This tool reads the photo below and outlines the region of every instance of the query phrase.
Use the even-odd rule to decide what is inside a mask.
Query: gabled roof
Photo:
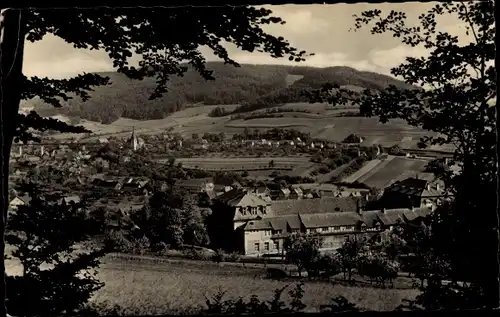
[[[25,195],[21,196],[17,196],[10,200],[10,202],[11,202],[16,199],[18,199],[24,203],[25,204],[29,204],[30,200],[31,202],[31,197],[28,195]]]
[[[228,201],[227,204],[231,206],[237,207],[249,207],[266,206],[269,204],[268,203],[262,199],[255,195],[250,193],[244,193],[246,194],[241,197],[235,197],[235,198]]]
[[[419,218],[423,218],[428,216],[432,214],[432,210],[428,208],[414,208],[410,209],[404,208],[400,208],[396,209],[376,210],[362,212],[362,216],[363,220],[369,227],[374,226],[376,220],[384,225],[388,226],[397,224],[399,221],[406,222],[410,222],[415,220]]]
[[[282,188],[281,191],[283,194],[287,196],[291,193],[289,189],[287,188]]]
[[[295,193],[299,195],[302,195],[303,193],[302,189],[300,188],[292,188]]]
[[[227,204],[232,200],[243,197],[246,193],[244,190],[236,189],[234,189],[223,193],[218,196],[218,200],[223,203],[226,204]]]

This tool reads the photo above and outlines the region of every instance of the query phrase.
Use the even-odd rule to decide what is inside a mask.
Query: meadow
[[[106,305],[119,305],[125,308],[128,314],[146,314],[177,313],[185,311],[193,307],[203,307],[206,300],[221,290],[226,291],[226,299],[235,298],[241,296],[247,298],[255,293],[262,300],[271,300],[274,289],[289,285],[291,289],[296,282],[270,280],[263,277],[265,271],[251,268],[244,269],[205,263],[196,265],[179,264],[113,263],[108,262],[103,265],[99,271],[99,277],[105,284],[104,288],[98,291],[93,300],[97,303],[106,303]],[[329,303],[331,298],[340,295],[357,304],[360,308],[381,311],[389,311],[401,304],[402,299],[409,298],[414,298],[418,291],[411,289],[385,289],[366,287],[353,287],[324,282],[306,282],[304,302],[307,306],[306,311],[318,311],[320,305]],[[284,295],[284,300],[288,302],[288,294]]]
[[[418,174],[423,173],[428,162],[428,160],[420,159],[413,159],[402,157],[393,157],[395,158],[383,161],[374,167],[368,172],[357,179],[357,181],[365,184],[371,187],[380,188],[384,188],[394,181],[398,181],[410,177],[414,177]]]
[[[269,169],[269,165],[270,161],[274,161],[273,169],[301,169],[309,167],[311,164],[308,157],[248,157],[226,158],[206,158],[202,157],[200,158],[180,158],[176,159],[176,162],[182,163],[183,167],[188,168],[192,168],[208,170],[241,170],[264,169]],[[163,162],[161,159],[159,162]]]

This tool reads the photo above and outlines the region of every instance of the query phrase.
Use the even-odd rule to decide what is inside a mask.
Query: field
[[[279,114],[284,117],[268,118],[259,118],[247,120],[231,120],[230,116],[214,118],[208,116],[209,112],[217,106],[194,106],[175,113],[161,120],[151,120],[143,121],[121,118],[109,125],[83,120],[82,125],[99,135],[107,136],[111,135],[118,136],[128,135],[134,126],[137,133],[142,134],[158,133],[170,128],[186,137],[190,137],[194,133],[202,134],[223,132],[230,137],[235,133],[242,133],[245,128],[263,130],[276,127],[291,128],[310,133],[314,137],[340,142],[350,134],[357,134],[366,138],[362,145],[380,144],[384,146],[390,146],[398,144],[404,148],[415,148],[420,137],[433,134],[427,131],[407,125],[403,120],[392,120],[386,124],[379,123],[377,118],[349,117],[336,117],[337,113],[354,109],[351,107],[333,108],[325,104],[292,103],[284,105],[283,108],[298,110],[307,110],[311,113],[292,112]],[[54,137],[68,138],[78,136],[70,134],[61,134]],[[238,105],[224,105],[225,110],[232,111]],[[64,116],[56,116],[61,120],[68,121]]]
[[[415,175],[423,172],[429,160],[418,159],[414,159],[399,157],[395,157],[393,158],[382,161],[364,174],[359,176],[356,180],[359,182],[364,183],[370,187],[383,188],[389,185],[391,181],[396,181],[411,177],[415,177]]]
[[[358,170],[353,173],[353,174],[349,175],[345,178],[342,181],[350,183],[354,182],[361,178],[363,176],[370,172],[375,168],[382,163],[382,161],[377,159],[368,162]],[[390,157],[386,160],[388,161],[393,159],[393,157]]]
[[[227,266],[220,267],[210,263],[202,266],[181,264],[107,263],[100,270],[99,276],[106,286],[95,295],[95,302],[106,302],[112,305],[117,304],[136,314],[156,314],[172,312],[179,312],[190,307],[204,305],[206,298],[212,296],[220,290],[227,291],[227,299],[242,296],[247,299],[253,293],[263,300],[271,300],[274,289],[288,285],[295,285],[290,281],[275,281],[262,278],[264,271],[255,269],[232,269]],[[402,299],[415,297],[417,291],[409,289],[386,289],[351,287],[322,282],[306,282],[304,302],[307,306],[307,311],[317,311],[320,305],[329,303],[330,298],[342,295],[362,308],[383,311],[392,310],[400,304]],[[284,300],[288,301],[288,295],[284,295]],[[143,311],[146,306],[148,311]]]
[[[310,162],[308,157],[253,157],[221,158],[208,158],[204,157],[202,158],[180,158],[176,159],[176,162],[182,163],[183,167],[188,168],[192,168],[208,170],[232,170],[236,171],[270,169],[269,165],[270,161],[274,161],[273,169],[287,169],[291,170],[296,169],[301,170],[310,167],[312,163]],[[167,161],[165,160],[159,160],[160,163]]]

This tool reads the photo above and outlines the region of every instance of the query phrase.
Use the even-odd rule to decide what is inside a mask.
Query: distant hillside
[[[110,77],[112,86],[98,87],[91,94],[92,98],[84,103],[76,99],[65,102],[65,107],[61,109],[51,109],[38,100],[29,101],[41,115],[65,114],[71,116],[79,116],[86,119],[106,123],[110,123],[121,117],[141,120],[160,119],[191,104],[222,105],[261,102],[275,104],[307,101],[301,95],[301,91],[320,88],[322,84],[327,82],[347,87],[355,91],[359,91],[364,88],[376,90],[381,90],[391,84],[400,87],[409,87],[408,85],[391,77],[375,73],[358,71],[349,67],[334,67],[322,68],[273,65],[242,65],[239,69],[219,62],[208,62],[207,67],[214,71],[215,81],[206,81],[194,71],[189,71],[182,77],[173,77],[169,84],[169,92],[161,99],[152,100],[148,99],[156,84],[154,79],[149,78],[142,81],[131,80],[120,74],[112,72],[99,74]]]

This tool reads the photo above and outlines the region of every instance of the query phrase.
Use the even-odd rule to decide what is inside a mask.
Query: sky
[[[287,24],[264,26],[264,30],[276,36],[282,36],[298,49],[315,53],[315,56],[307,58],[301,65],[322,67],[335,66],[348,66],[361,70],[389,74],[391,68],[400,64],[408,56],[418,57],[427,55],[424,48],[412,48],[404,45],[390,34],[372,35],[367,28],[353,32],[348,30],[354,26],[353,14],[376,8],[387,14],[392,9],[406,12],[409,24],[416,24],[418,15],[425,12],[436,3],[428,3],[410,2],[408,3],[357,4],[305,5],[293,5],[265,6],[272,10],[275,15],[285,20]],[[113,71],[112,64],[105,52],[75,49],[57,37],[47,36],[37,43],[26,43],[23,70],[25,75],[56,78],[68,77],[84,72]],[[227,45],[229,55],[239,63],[262,64],[297,64],[284,59],[274,59],[265,54],[244,52],[232,45]],[[439,20],[438,29],[458,35],[464,35],[464,28],[460,21],[450,15]],[[209,51],[201,48],[207,60],[217,60]]]

